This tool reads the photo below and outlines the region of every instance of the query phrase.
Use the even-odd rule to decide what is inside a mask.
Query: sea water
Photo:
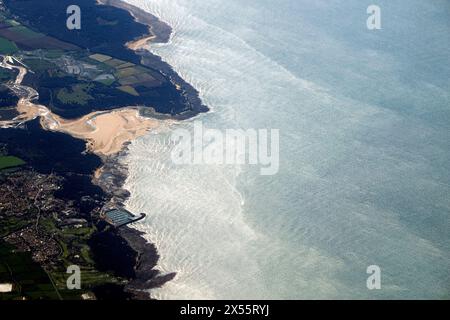
[[[204,102],[213,110],[195,119],[206,127],[222,130],[239,128],[280,129],[280,171],[274,176],[261,176],[258,166],[236,165],[175,165],[171,159],[170,131],[150,134],[132,143],[126,162],[131,170],[126,185],[132,195],[127,204],[131,211],[148,213],[147,219],[136,226],[157,246],[161,256],[158,267],[163,272],[177,272],[177,278],[151,293],[159,299],[224,299],[449,298],[450,290],[450,2],[443,0],[340,0],[317,1],[307,0],[127,0],[169,23],[174,31],[169,44],[153,44],[148,49],[160,56],[199,91]],[[381,10],[381,30],[369,30],[366,23],[368,6],[377,4]],[[367,289],[367,267],[377,265],[381,271],[381,290]],[[172,125],[173,129],[194,127],[192,120]]]

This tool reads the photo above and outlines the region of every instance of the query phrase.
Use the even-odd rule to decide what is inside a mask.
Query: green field
[[[44,35],[40,33],[38,33],[24,26],[20,25],[19,26],[11,27],[10,30],[16,32],[21,35],[27,38],[31,39],[35,38],[33,39],[44,37]]]
[[[0,230],[0,238],[4,237],[11,233],[21,229],[27,226],[30,223],[26,220],[15,217],[13,217],[4,222],[3,220]]]
[[[20,166],[25,164],[25,162],[19,158],[12,156],[0,156],[0,170],[4,169],[9,168]]]
[[[100,54],[94,54],[88,57],[99,62],[104,62],[112,59],[111,57],[106,55]]]
[[[96,80],[96,81],[101,83],[107,86],[110,86],[117,80],[113,79],[106,79],[102,80]]]
[[[129,68],[120,69],[116,74],[116,75],[119,79],[128,77],[132,76],[141,72],[139,69],[132,67],[127,67]]]
[[[133,87],[129,86],[121,86],[116,89],[118,89],[131,95],[135,96],[139,96],[139,94]]]
[[[36,263],[32,260],[29,253],[14,252],[13,248],[6,243],[0,242],[0,282],[13,283],[14,287],[13,292],[0,295],[0,300],[9,300],[24,297],[28,299],[50,299],[55,300],[59,298],[58,292],[54,287],[50,279],[44,270]]]
[[[57,59],[64,55],[64,50],[58,49],[48,49],[50,50],[45,50],[43,53],[46,58],[51,59]]]
[[[90,88],[91,90],[91,85],[82,84],[78,84],[73,86],[69,89],[65,88],[59,90],[57,94],[58,100],[65,104],[70,104],[87,105],[88,102],[94,98],[89,94]]]
[[[11,55],[15,53],[19,50],[15,43],[4,38],[0,37],[0,53],[2,54]]]
[[[57,67],[56,65],[49,61],[41,59],[31,58],[27,58],[23,60],[23,63],[27,65],[34,72],[44,72],[50,69],[56,69]]]

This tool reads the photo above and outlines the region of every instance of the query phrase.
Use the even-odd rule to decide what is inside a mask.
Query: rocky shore
[[[136,298],[141,299],[147,299],[152,296],[147,292],[153,288],[162,286],[168,281],[172,280],[177,274],[173,273],[162,275],[156,268],[159,257],[157,249],[154,245],[145,240],[141,232],[128,226],[118,229],[116,234],[124,239],[131,249],[136,252],[136,259],[133,266],[134,271],[133,278],[125,287],[125,291],[133,293]],[[128,175],[127,167],[119,160],[126,155],[127,150],[123,150],[122,152],[114,156],[102,157],[103,165],[94,176],[93,182],[98,185],[110,195],[108,202],[104,206],[105,209],[109,209],[122,207],[129,196],[129,192],[123,188],[123,186]]]

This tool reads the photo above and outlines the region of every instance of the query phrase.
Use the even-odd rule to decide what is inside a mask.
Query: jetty
[[[105,211],[102,215],[105,221],[111,225],[116,228],[119,228],[141,220],[145,218],[146,214],[141,212],[140,216],[136,216],[127,210],[122,208],[115,208],[110,210]]]

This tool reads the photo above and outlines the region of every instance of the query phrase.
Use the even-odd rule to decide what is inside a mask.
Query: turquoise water
[[[131,210],[149,212],[148,218],[138,226],[162,253],[159,268],[164,272],[178,272],[176,279],[152,293],[159,298],[291,299],[342,298],[450,298],[450,292],[450,18],[450,3],[446,1],[375,1],[381,8],[382,30],[371,31],[366,28],[367,8],[374,1],[212,0],[127,0],[156,15],[174,27],[174,34],[169,44],[151,46],[149,50],[159,55],[200,91],[202,98],[214,111],[198,118],[208,128],[280,128],[280,173],[274,176],[259,176],[259,168],[250,166],[175,166],[171,160],[170,130],[151,134],[133,143],[126,161],[131,169],[127,187],[133,193],[127,205]],[[369,291],[366,287],[366,267],[378,264],[382,273],[382,290]],[[188,121],[171,127],[192,128],[194,122]]]

